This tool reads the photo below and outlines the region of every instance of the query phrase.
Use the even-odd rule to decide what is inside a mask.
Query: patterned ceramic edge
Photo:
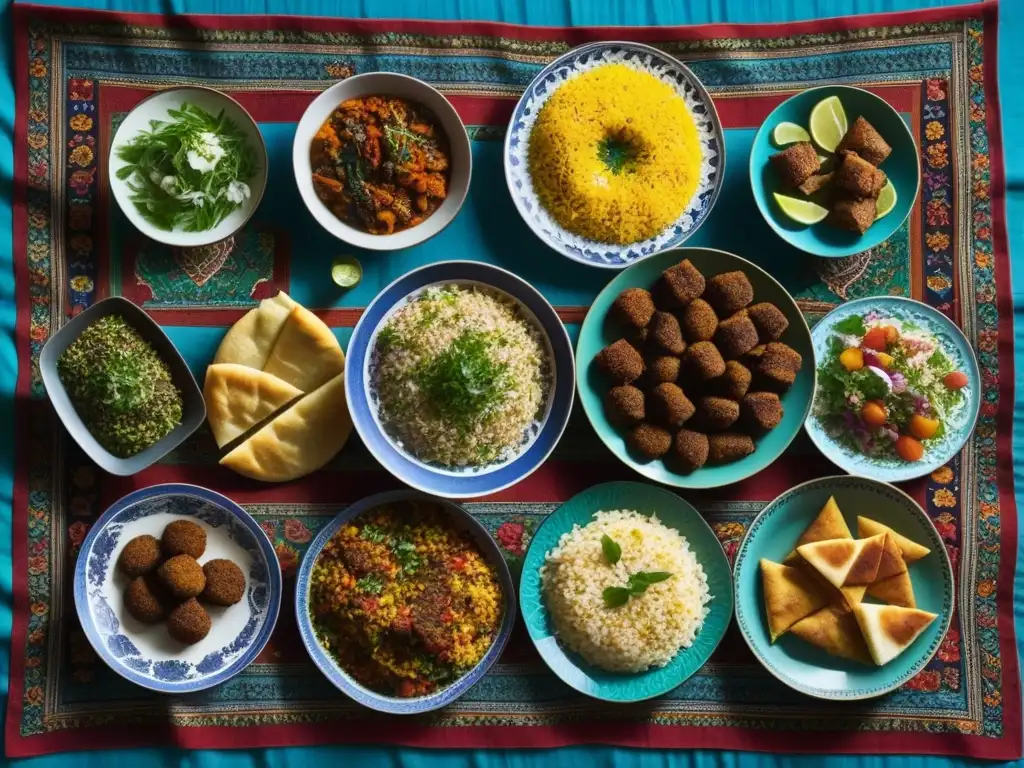
[[[868,476],[889,482],[899,482],[924,476],[945,464],[960,451],[970,437],[980,413],[980,373],[974,352],[963,333],[947,317],[928,305],[903,297],[869,297],[842,304],[819,321],[811,332],[816,360],[824,362],[833,327],[842,320],[852,315],[865,314],[873,311],[898,320],[914,322],[936,338],[944,351],[959,369],[967,373],[970,382],[964,390],[967,399],[952,413],[956,420],[946,424],[944,436],[929,442],[928,451],[922,461],[909,463],[894,457],[870,457],[843,444],[831,435],[815,411],[817,390],[815,386],[815,401],[805,421],[805,429],[813,442],[830,461],[851,474]]]
[[[601,42],[582,46],[555,60],[535,77],[516,106],[505,141],[504,164],[506,179],[515,204],[524,220],[549,247],[576,261],[605,268],[621,268],[659,251],[680,245],[700,226],[710,213],[716,201],[724,178],[725,164],[724,134],[712,99],[694,73],[679,61],[652,47],[628,42]],[[694,120],[703,152],[698,188],[680,217],[657,236],[637,243],[619,245],[592,241],[565,230],[543,208],[533,187],[528,168],[529,136],[540,109],[549,97],[564,83],[584,72],[602,64],[621,62],[651,74],[674,89],[685,102]]]
[[[360,704],[374,710],[391,714],[416,714],[434,710],[449,704],[467,692],[490,668],[499,658],[511,635],[516,619],[515,589],[508,566],[497,545],[484,526],[467,511],[455,503],[416,491],[400,490],[381,493],[363,499],[350,505],[319,531],[303,557],[296,579],[295,596],[296,621],[302,641],[314,664],[334,686]],[[343,524],[365,512],[379,506],[400,501],[421,501],[437,504],[450,513],[456,526],[469,532],[489,563],[494,567],[503,592],[505,609],[497,635],[485,655],[475,667],[444,689],[428,696],[411,698],[399,698],[382,695],[363,686],[343,670],[319,642],[309,614],[309,588],[313,567],[324,546]]]
[[[239,673],[254,660],[270,638],[280,609],[281,575],[276,554],[262,529],[244,510],[225,497],[204,488],[183,484],[165,484],[138,490],[120,499],[103,514],[92,528],[82,546],[74,572],[74,595],[77,613],[83,630],[99,656],[116,672],[135,684],[163,693],[182,693],[202,690],[219,684]],[[144,657],[128,636],[122,633],[116,614],[99,591],[108,573],[110,559],[126,524],[164,511],[197,518],[215,528],[226,527],[230,538],[252,556],[247,600],[251,615],[244,628],[232,642],[206,656],[197,664],[179,660],[153,661]]]
[[[736,622],[751,652],[772,675],[794,690],[816,698],[831,700],[853,701],[878,697],[894,690],[910,680],[928,664],[937,652],[949,628],[953,614],[954,580],[951,565],[946,548],[934,525],[918,504],[909,495],[889,484],[863,477],[845,475],[824,477],[802,483],[777,497],[762,510],[750,525],[736,553],[733,584]],[[943,561],[943,606],[940,630],[919,660],[912,668],[889,684],[872,688],[854,689],[842,692],[809,686],[795,680],[769,661],[757,651],[739,593],[741,581],[741,571],[746,567],[748,542],[758,535],[759,530],[777,510],[806,490],[813,490],[819,487],[837,487],[843,485],[860,487],[903,504],[908,503],[924,523],[930,539],[928,546]],[[753,620],[763,621],[759,613]],[[756,562],[748,567],[760,567]]]

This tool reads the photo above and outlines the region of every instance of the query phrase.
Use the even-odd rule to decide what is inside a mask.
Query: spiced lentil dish
[[[470,537],[450,526],[443,509],[432,502],[406,501],[377,507],[344,524],[323,548],[313,568],[310,584],[310,614],[320,643],[355,681],[379,693],[405,698],[429,695],[449,685],[479,664],[496,638],[503,615],[504,597],[496,572]]]
[[[403,99],[376,95],[347,100],[341,103],[321,126],[311,142],[310,153],[314,188],[319,199],[342,221],[372,234],[389,235],[421,224],[440,207],[447,195],[450,175],[450,153],[447,139],[434,115],[422,105]]]

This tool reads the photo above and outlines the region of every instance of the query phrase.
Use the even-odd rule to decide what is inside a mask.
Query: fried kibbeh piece
[[[700,429],[710,432],[722,431],[732,427],[740,417],[740,407],[737,402],[726,398],[714,396],[705,396],[698,400],[696,413],[694,417],[694,422]]]
[[[744,396],[740,404],[742,422],[747,429],[755,433],[767,432],[775,428],[781,422],[783,415],[783,407],[778,394],[771,392],[751,392]]]
[[[200,596],[200,600],[219,606],[229,606],[240,602],[244,596],[246,584],[245,576],[240,567],[232,561],[225,559],[215,559],[207,562],[201,567],[206,578],[206,584]]]
[[[873,165],[878,167],[891,154],[892,148],[871,124],[862,116],[858,116],[848,129],[837,148],[837,152],[853,151]]]
[[[150,535],[140,535],[129,541],[119,555],[117,564],[120,571],[130,578],[135,578],[149,573],[156,569],[161,559],[161,551],[160,542],[154,537]]]
[[[665,270],[662,275],[669,292],[673,299],[681,308],[704,293],[706,285],[705,277],[687,258],[681,262]]]
[[[199,602],[193,597],[182,603],[173,609],[168,617],[167,626],[168,632],[172,638],[186,645],[191,645],[199,642],[208,635],[212,623],[209,615]]]
[[[752,375],[749,369],[741,363],[735,360],[726,361],[726,372],[714,382],[717,392],[722,396],[739,402],[747,392],[751,383]]]
[[[198,596],[204,589],[206,580],[202,568],[194,558],[188,555],[183,554],[175,556],[164,562],[157,571],[161,583],[175,600],[179,601]]]
[[[678,319],[671,313],[659,311],[654,313],[650,323],[648,341],[659,349],[672,355],[682,355],[686,348]]]
[[[834,172],[822,174],[814,174],[797,187],[802,194],[810,196],[816,193],[831,183],[834,177]]]
[[[753,301],[754,293],[752,285],[744,272],[737,270],[716,275],[708,280],[704,297],[714,309],[719,317],[727,317],[746,307]]]
[[[703,433],[684,428],[678,431],[673,440],[673,452],[674,462],[683,472],[690,472],[703,466],[707,461],[709,453],[709,437]]]
[[[680,387],[673,383],[662,383],[653,388],[649,395],[651,417],[670,427],[679,427],[694,415],[695,407]]]
[[[161,537],[161,545],[164,556],[169,558],[178,555],[185,554],[196,559],[202,556],[206,549],[207,537],[204,528],[191,520],[178,519],[172,522],[165,527]]]
[[[771,342],[765,345],[765,350],[758,361],[755,370],[755,380],[761,388],[769,391],[780,392],[792,385],[802,365],[802,356],[797,352],[787,345],[779,342]]]
[[[708,435],[709,450],[708,461],[717,464],[727,463],[738,460],[754,452],[755,448],[752,438],[745,434],[730,432],[725,432]]]
[[[650,293],[642,288],[634,287],[625,289],[615,300],[612,305],[612,310],[616,318],[621,322],[634,329],[643,329],[648,325],[655,311],[655,305]]]
[[[152,624],[158,623],[166,617],[168,612],[167,597],[152,575],[134,577],[124,590],[124,600],[125,606],[130,615],[143,623]]]
[[[605,411],[610,422],[623,426],[630,426],[645,419],[645,397],[643,391],[632,385],[619,385],[611,388],[606,394],[604,400]]]
[[[599,352],[595,359],[599,367],[615,382],[619,384],[627,384],[633,382],[643,374],[645,366],[642,356],[636,349],[624,339],[620,339]]]
[[[657,355],[648,359],[645,379],[648,384],[655,385],[666,382],[676,382],[678,378],[681,365],[681,361],[679,357],[671,355]]]
[[[758,332],[760,343],[778,340],[788,328],[789,322],[784,313],[775,305],[769,302],[760,302],[747,307],[747,313]]]
[[[662,457],[669,451],[672,441],[672,434],[666,428],[645,422],[641,422],[633,427],[627,435],[626,440],[628,447],[643,458],[650,460]]]
[[[714,310],[708,302],[702,298],[697,298],[690,302],[680,313],[680,324],[685,340],[690,344],[702,341],[710,341],[713,337],[718,326],[718,318]]]
[[[812,176],[820,171],[821,165],[817,152],[809,142],[799,142],[770,157],[770,161],[784,184],[790,187],[797,188]]]
[[[884,173],[855,152],[847,151],[842,154],[842,161],[835,174],[835,185],[856,198],[877,198],[887,178]]]
[[[834,201],[827,218],[828,222],[837,227],[862,234],[874,223],[877,211],[875,198],[843,198]]]
[[[740,310],[719,323],[715,334],[714,341],[724,359],[736,359],[753,349],[759,343],[759,335],[755,326],[745,310]]]
[[[726,369],[725,362],[716,346],[712,343],[705,341],[690,345],[684,354],[684,362],[688,370],[701,380],[708,381],[724,374]]]

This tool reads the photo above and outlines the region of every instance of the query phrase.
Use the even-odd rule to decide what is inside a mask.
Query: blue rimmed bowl
[[[411,487],[429,494],[450,498],[478,497],[499,491],[520,481],[538,468],[555,448],[567,424],[574,397],[574,364],[571,344],[566,330],[554,309],[534,287],[512,273],[493,265],[470,261],[445,261],[418,268],[399,278],[383,289],[367,308],[353,331],[347,355],[345,379],[349,408],[355,429],[371,454],[394,476]],[[422,295],[428,288],[452,284],[479,288],[513,301],[524,320],[537,329],[545,341],[548,354],[548,393],[542,412],[526,434],[519,449],[501,461],[478,467],[446,467],[423,462],[403,447],[380,422],[375,381],[375,349],[377,336],[395,311]]]
[[[815,479],[797,486],[770,502],[752,522],[735,556],[734,579],[737,624],[748,646],[768,672],[793,689],[813,697],[837,701],[861,700],[880,696],[898,688],[924,669],[937,651],[952,619],[955,592],[953,575],[945,545],[930,519],[911,497],[891,485],[871,479],[848,476],[835,476]],[[876,667],[838,658],[788,633],[771,643],[765,614],[760,559],[781,562],[791,553],[795,543],[832,495],[852,531],[857,532],[857,514],[872,518],[932,550],[928,555],[908,566],[918,608],[939,615],[903,653],[884,666]]]
[[[924,457],[918,462],[907,462],[896,456],[868,456],[839,441],[829,430],[813,406],[805,421],[805,428],[812,441],[827,458],[844,471],[892,483],[902,482],[927,475],[948,462],[959,453],[973,432],[980,412],[981,396],[981,376],[974,350],[960,329],[945,315],[924,303],[902,297],[880,296],[854,300],[838,306],[816,324],[812,332],[812,342],[817,360],[824,364],[836,324],[854,315],[864,315],[873,312],[881,316],[914,323],[937,339],[945,353],[968,378],[968,385],[962,391],[966,398],[965,403],[944,426],[943,436],[927,440]]]
[[[390,714],[416,714],[434,710],[448,705],[467,692],[491,667],[499,658],[511,635],[516,619],[515,592],[508,566],[498,546],[482,524],[463,508],[454,503],[414,491],[390,491],[368,497],[348,506],[317,534],[303,558],[297,575],[295,604],[297,624],[302,641],[313,662],[332,684],[355,701],[371,709]],[[504,611],[498,631],[489,649],[477,665],[450,685],[430,695],[410,698],[391,697],[376,692],[360,684],[340,666],[336,660],[321,644],[310,616],[310,580],[314,565],[325,545],[344,524],[377,507],[402,502],[423,502],[435,504],[447,512],[447,522],[457,530],[465,533],[476,543],[485,559],[494,569],[503,593]]]
[[[233,677],[253,662],[269,640],[277,619],[281,601],[281,572],[273,546],[256,521],[246,511],[226,497],[202,487],[184,484],[163,484],[135,491],[118,500],[98,519],[83,542],[74,573],[74,600],[82,628],[99,657],[119,675],[145,688],[168,694],[190,693],[213,687]],[[129,580],[115,568],[122,548],[134,537],[149,534],[159,539],[166,524],[179,519],[190,520],[205,528],[208,546],[199,563],[222,557],[235,562],[247,577],[244,600],[230,607],[205,606],[213,621],[209,634],[200,642],[187,647],[171,639],[164,624],[146,625],[133,618],[124,607],[122,594]]]
[[[515,108],[505,140],[503,157],[506,180],[513,200],[524,221],[545,244],[568,258],[591,266],[620,269],[659,251],[679,246],[691,236],[708,217],[719,195],[725,174],[725,146],[724,133],[712,99],[696,75],[678,60],[655,48],[637,43],[620,41],[591,43],[576,48],[547,65],[527,87]],[[674,89],[686,104],[695,124],[703,155],[697,190],[678,219],[656,236],[643,241],[622,245],[592,241],[569,232],[558,224],[541,205],[531,180],[528,165],[528,153],[530,134],[539,111],[550,96],[571,77],[602,64],[624,63],[651,74]]]

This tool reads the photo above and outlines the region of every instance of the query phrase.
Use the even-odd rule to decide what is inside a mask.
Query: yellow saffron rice
[[[561,85],[542,107],[529,137],[529,168],[533,185],[543,206],[562,227],[582,237],[601,242],[627,244],[645,240],[658,234],[682,215],[698,186],[702,157],[696,126],[685,102],[673,88],[653,75],[615,62],[591,69]]]

